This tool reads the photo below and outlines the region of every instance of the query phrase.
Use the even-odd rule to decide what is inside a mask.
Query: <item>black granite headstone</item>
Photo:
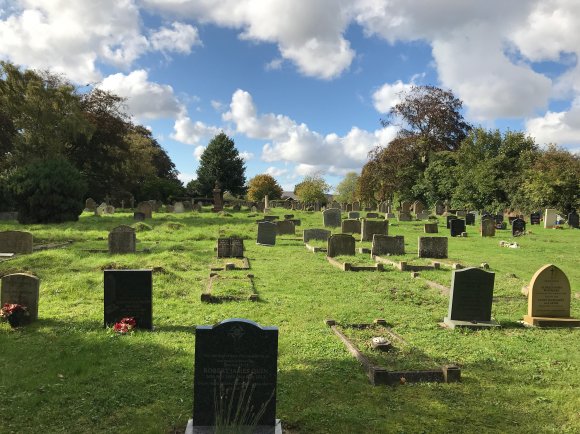
[[[513,216],[509,216],[508,219],[510,226],[513,222],[513,221],[517,219],[519,217]]]
[[[244,246],[243,239],[235,237],[231,237],[233,238],[230,238],[231,248],[231,257],[233,257],[240,258],[244,256]]]
[[[498,214],[493,216],[496,224],[496,229],[503,229],[504,216],[502,214]]]
[[[512,221],[512,236],[519,236],[524,234],[525,233],[526,225],[525,221],[522,219],[518,218]]]
[[[134,317],[137,323],[137,328],[146,329],[153,329],[152,318],[152,270],[104,270],[104,322],[105,326],[109,326],[126,317]]]
[[[466,225],[475,225],[475,214],[471,213],[467,213],[465,217],[465,221]]]
[[[275,245],[276,240],[277,228],[277,224],[268,221],[258,223],[257,244],[266,245]]]
[[[450,221],[454,219],[457,219],[457,216],[455,215],[447,215],[446,218],[446,225],[447,229],[450,229]]]
[[[136,221],[144,221],[146,217],[145,213],[141,212],[134,212],[134,214],[133,219]]]
[[[228,258],[232,256],[231,239],[229,238],[218,238],[217,243],[217,257],[220,258]]]
[[[578,213],[574,212],[572,212],[568,214],[568,223],[569,227],[578,229],[580,226],[579,216]]]
[[[248,418],[251,419],[261,408],[266,407],[263,414],[256,424],[260,426],[275,426],[278,341],[278,329],[274,327],[263,327],[251,321],[237,318],[223,321],[215,326],[196,326],[193,419],[194,426],[215,426],[216,414],[220,409],[225,413],[232,399],[232,420],[239,403],[242,408],[251,408]],[[240,402],[240,395],[246,386],[245,402]],[[245,421],[237,421],[242,425],[250,425]],[[222,414],[226,419],[228,414]]]
[[[465,220],[456,218],[449,221],[450,227],[450,234],[452,237],[461,236],[462,233],[466,231],[466,229]]]
[[[533,225],[539,225],[541,221],[541,213],[539,212],[535,212],[530,214],[530,224]]]

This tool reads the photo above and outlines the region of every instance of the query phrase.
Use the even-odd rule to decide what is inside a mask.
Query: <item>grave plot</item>
[[[227,277],[221,276],[216,273],[211,273],[206,287],[204,291],[201,295],[201,302],[218,303],[225,301],[242,301],[246,300],[253,301],[258,301],[258,294],[255,287],[253,274],[248,274],[244,276],[229,276]]]
[[[329,319],[324,321],[345,345],[350,353],[358,360],[372,385],[393,385],[420,382],[460,382],[461,371],[458,366],[450,364],[444,364],[437,360],[432,359],[418,348],[407,342],[404,338],[393,331],[387,324],[385,320],[377,319],[371,324],[349,324],[340,325],[334,320]]]
[[[354,256],[340,255],[342,256],[331,257],[327,256],[327,261],[334,266],[344,271],[377,271],[381,272],[384,271],[384,266],[380,263],[370,263],[369,258],[365,255],[364,257],[358,256]]]
[[[249,259],[246,257],[241,258],[216,258],[215,262],[210,266],[211,271],[220,271],[243,270],[248,270],[251,268]]]
[[[327,251],[327,240],[315,239],[310,239],[310,240],[304,243],[306,249],[311,252],[314,253],[322,252],[326,253]]]

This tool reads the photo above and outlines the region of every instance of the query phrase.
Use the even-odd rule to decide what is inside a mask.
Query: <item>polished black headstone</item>
[[[247,384],[246,402],[242,402],[242,407],[252,408],[255,415],[265,405],[265,411],[256,425],[275,426],[278,342],[278,327],[263,327],[251,321],[243,319],[228,319],[214,326],[196,326],[193,419],[193,424],[197,426],[215,426],[216,408],[227,407],[230,399],[233,399],[233,410],[237,409],[243,382]],[[221,395],[222,401],[215,402]]]
[[[530,213],[530,224],[533,225],[539,225],[541,221],[541,214],[540,212]]]
[[[512,221],[512,236],[517,236],[522,235],[525,233],[526,225],[525,221],[522,219],[518,218]]]
[[[277,228],[277,224],[268,221],[258,223],[257,244],[268,245],[275,245],[276,240]]]
[[[465,221],[466,225],[475,225],[475,214],[471,213],[467,213],[465,217]]]
[[[450,221],[454,219],[457,219],[457,216],[455,215],[447,215],[446,218],[446,225],[447,229],[450,229]]]
[[[578,213],[574,212],[572,212],[568,214],[568,225],[572,228],[576,228],[577,230],[580,226],[579,216]]]
[[[448,319],[458,321],[491,321],[491,313],[495,273],[487,272],[477,268],[467,268],[462,270],[453,270],[448,313]]]
[[[132,218],[136,221],[143,221],[147,218],[146,217],[145,213],[141,212],[134,212],[134,217]]]
[[[125,317],[134,317],[137,323],[137,328],[146,329],[152,329],[152,270],[104,270],[104,322],[105,326],[110,326]]]
[[[464,231],[465,233],[466,229],[465,220],[456,218],[449,221],[450,227],[450,234],[452,237],[461,236]]]

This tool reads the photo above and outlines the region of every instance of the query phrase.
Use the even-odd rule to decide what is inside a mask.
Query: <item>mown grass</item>
[[[499,240],[513,241],[509,231],[498,231],[495,238],[480,238],[477,226],[467,226],[468,237],[449,239],[449,260],[471,266],[487,262],[495,276],[493,315],[503,326],[500,330],[450,331],[437,327],[447,312],[448,299],[408,274],[386,266],[386,272],[342,272],[327,262],[323,253],[311,254],[298,239],[303,229],[323,226],[321,213],[291,212],[303,221],[295,236],[278,237],[275,247],[256,246],[257,224],[246,212],[230,212],[230,217],[208,213],[158,214],[137,232],[139,254],[116,255],[88,250],[107,249],[107,231],[120,224],[135,225],[129,213],[106,217],[82,216],[79,222],[55,225],[20,225],[1,221],[0,229],[31,230],[37,244],[75,240],[65,248],[42,251],[0,263],[0,275],[23,271],[35,273],[41,280],[39,320],[26,328],[13,330],[5,323],[0,324],[0,396],[1,432],[132,433],[181,433],[192,413],[194,325],[209,325],[231,317],[249,318],[261,324],[280,327],[277,415],[290,433],[573,433],[580,432],[580,329],[523,329],[517,322],[526,313],[527,301],[519,292],[540,266],[553,262],[566,273],[572,286],[572,316],[580,317],[580,266],[580,230],[545,230],[537,226],[528,227],[533,233],[516,239],[520,249],[500,248]],[[404,358],[410,351],[401,347],[388,362],[394,368],[414,360],[457,363],[463,371],[461,384],[411,384],[395,387],[372,387],[358,364],[322,320],[332,318],[344,324],[369,322],[383,317],[409,344],[412,359]],[[153,309],[155,332],[138,331],[130,336],[115,336],[103,329],[103,268],[153,268]],[[210,267],[216,263],[214,248],[218,237],[236,235],[245,239],[246,254],[252,267],[248,272],[253,273],[260,302],[234,301],[218,304],[201,303],[200,296],[206,287]],[[396,258],[412,262],[417,256],[417,237],[422,235],[423,222],[391,222],[388,234],[405,236],[406,255]],[[445,270],[421,272],[421,276],[449,286],[452,272]],[[440,218],[439,235],[449,234]],[[371,247],[356,237],[358,247]],[[287,210],[277,209],[272,212],[282,216]]]

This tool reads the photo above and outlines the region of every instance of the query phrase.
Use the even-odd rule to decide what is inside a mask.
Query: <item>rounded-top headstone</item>
[[[528,315],[534,317],[560,317],[564,318],[570,316],[570,307],[571,289],[569,281],[563,271],[556,266],[551,264],[547,264],[539,269],[533,276],[529,284],[528,303]]]

